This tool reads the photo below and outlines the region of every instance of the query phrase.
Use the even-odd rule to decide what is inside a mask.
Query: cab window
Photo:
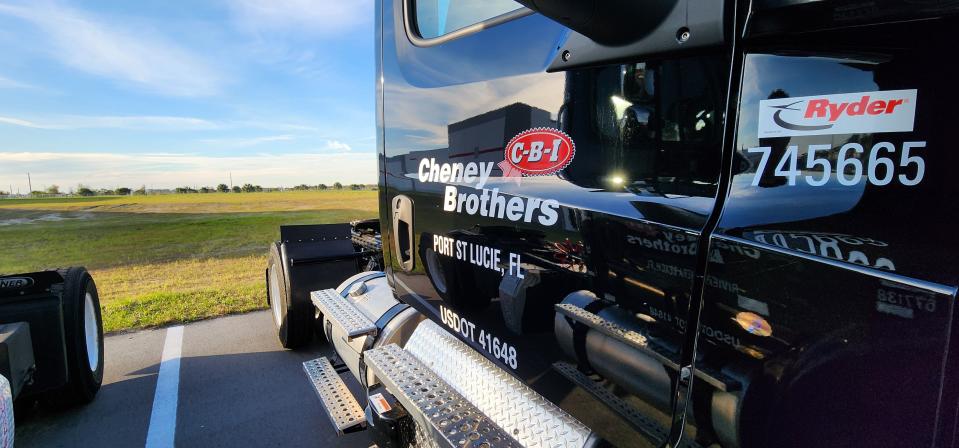
[[[480,23],[498,16],[521,8],[521,5],[512,0],[414,0],[416,27],[421,38],[428,39],[437,38],[474,24]]]
[[[577,143],[577,159],[566,171],[567,177],[578,185],[604,189],[711,197],[715,184],[718,180],[722,134],[722,112],[725,88],[723,81],[724,65],[720,57],[699,57],[601,67],[571,72],[567,81],[572,86],[561,121]]]

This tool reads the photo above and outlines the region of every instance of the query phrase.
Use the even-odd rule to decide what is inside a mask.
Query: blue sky
[[[80,2],[38,0],[22,1],[0,0],[0,190],[27,191],[26,171],[31,173],[34,189],[57,183],[64,190],[81,184],[97,187],[146,186],[154,188],[228,183],[230,171],[235,184],[250,183],[272,186],[342,182],[375,182],[374,61],[373,0],[155,0]]]

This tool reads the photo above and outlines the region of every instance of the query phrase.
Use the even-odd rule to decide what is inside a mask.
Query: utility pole
[[[32,194],[33,190],[32,187],[32,183],[29,171],[27,174],[28,180],[28,186],[30,194]]]

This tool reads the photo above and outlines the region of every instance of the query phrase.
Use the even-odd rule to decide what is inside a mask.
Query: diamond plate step
[[[358,310],[350,301],[339,294],[333,289],[326,289],[311,292],[311,300],[315,307],[327,317],[331,320],[340,324],[350,341],[357,337],[368,335],[375,336],[377,332],[377,328],[375,324]]]
[[[430,367],[436,375],[451,386],[498,426],[506,431],[522,446],[530,448],[582,448],[589,441],[590,429],[500,367],[432,321],[426,320],[419,325],[405,346],[405,350]]]
[[[320,399],[326,412],[337,431],[339,435],[363,429],[366,423],[364,411],[326,357],[322,357],[302,363],[304,369]]]
[[[555,310],[561,314],[592,329],[630,346],[652,357],[669,369],[679,371],[680,367],[677,362],[665,355],[669,350],[638,332],[627,329],[615,323],[609,321],[580,307],[570,304],[561,303],[554,306]],[[722,391],[732,391],[738,389],[740,385],[738,381],[727,377],[721,373],[704,367],[697,366],[695,370],[695,376],[716,388]]]
[[[430,431],[433,441],[445,442],[446,446],[484,448],[517,447],[521,446],[454,389],[410,353],[393,344],[366,351],[364,357],[366,364],[383,384],[417,421],[417,429]]]

